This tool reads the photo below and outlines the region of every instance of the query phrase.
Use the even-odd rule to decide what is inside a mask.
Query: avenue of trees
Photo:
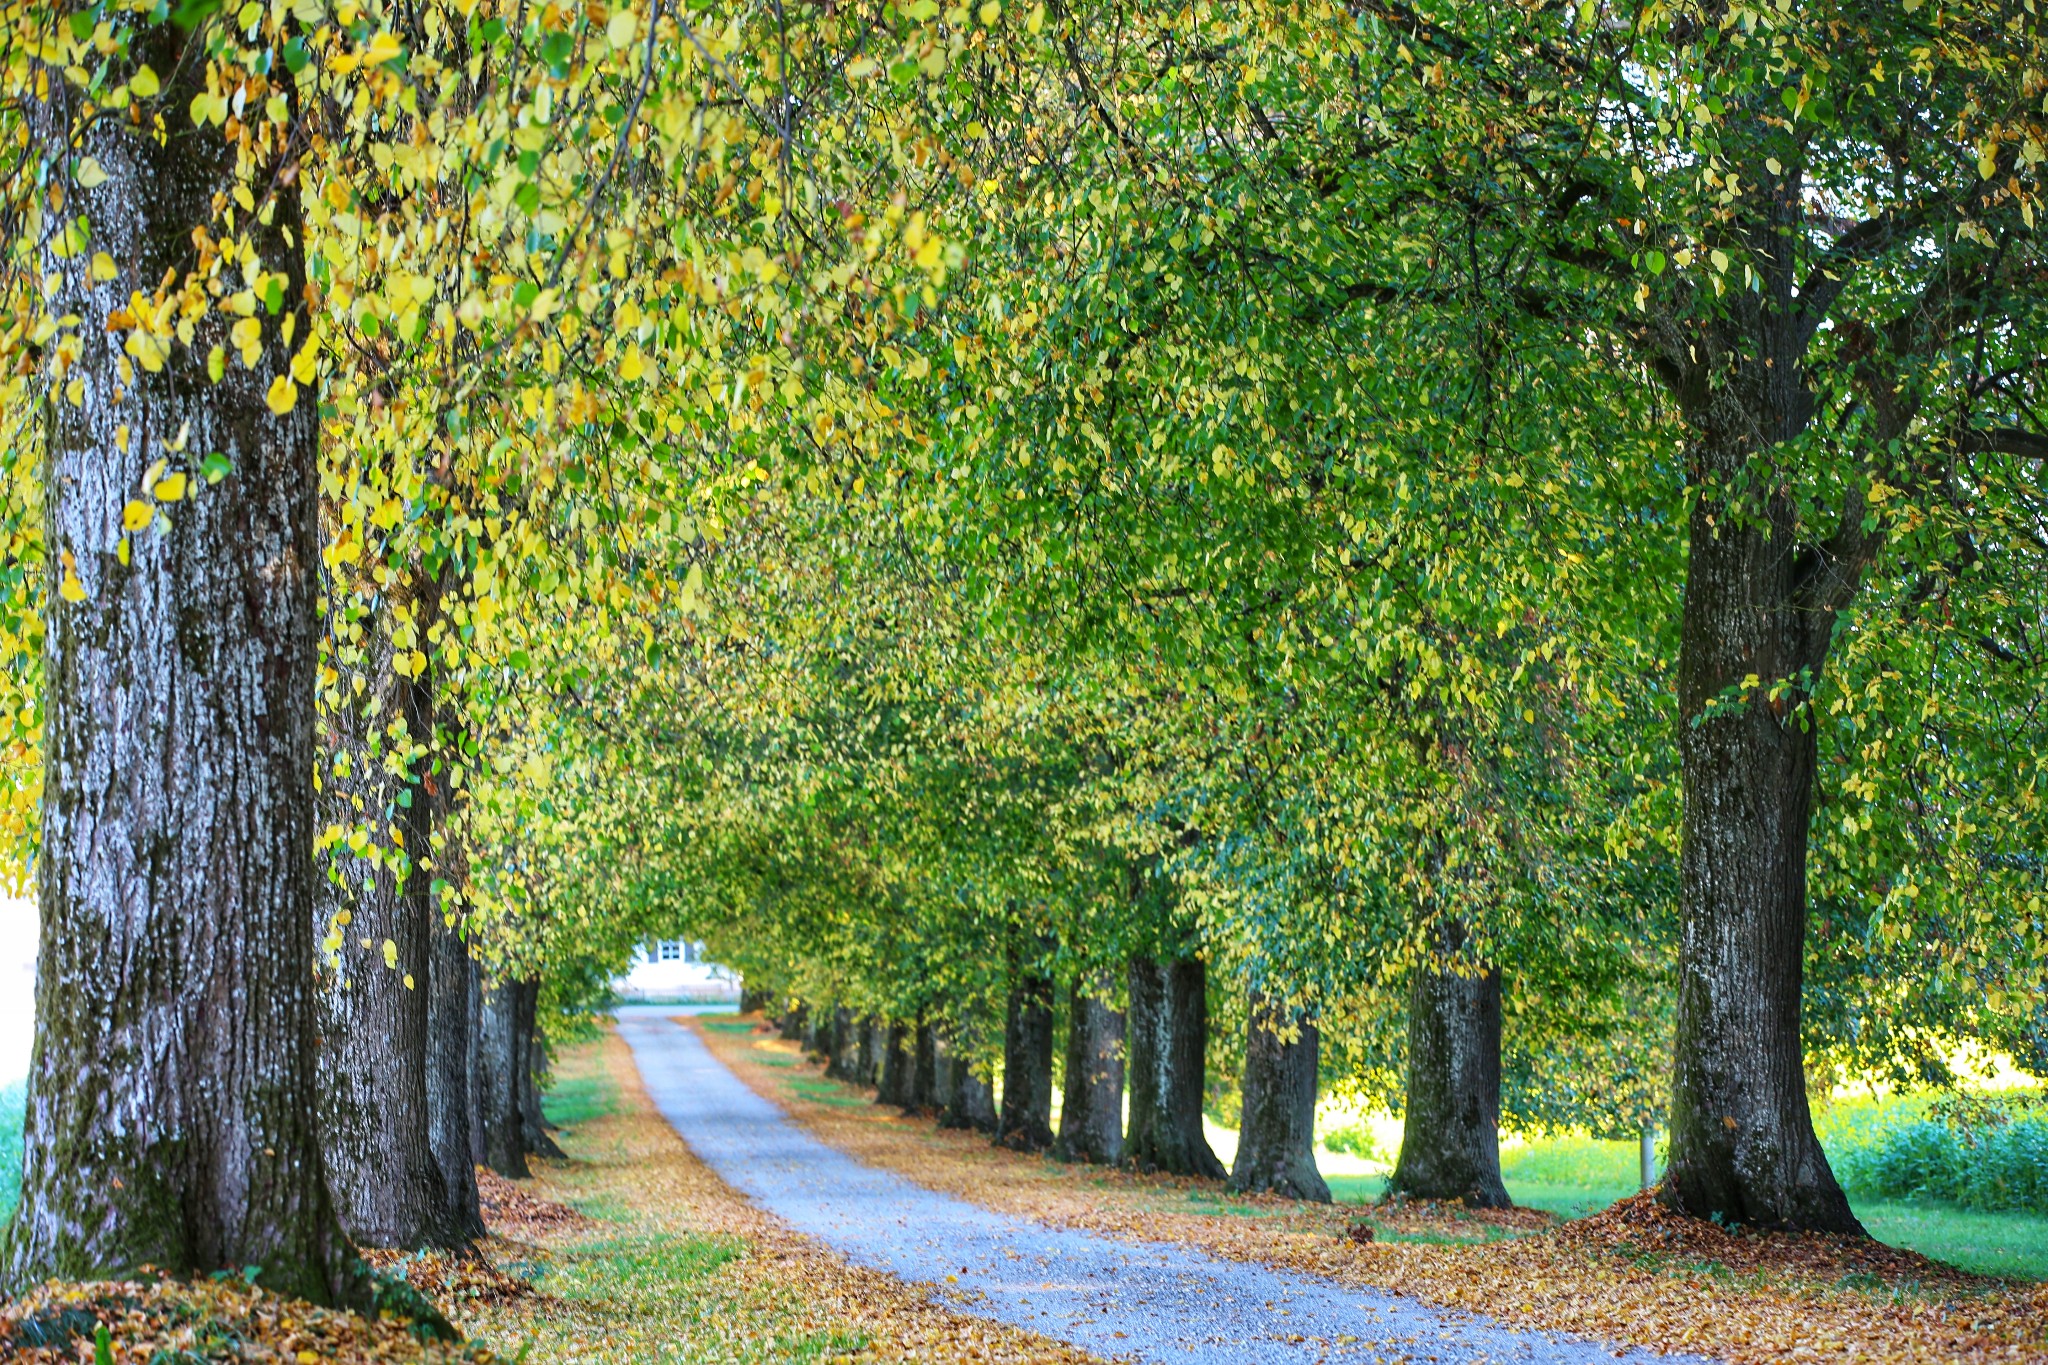
[[[1941,1085],[1962,1041],[2048,1074],[2048,255],[2048,32],[2027,0],[1793,4],[1110,3],[590,4],[54,0],[0,7],[0,479],[0,825],[43,918],[23,1200],[6,1237],[10,1281],[231,1268],[311,1300],[365,1304],[378,1291],[351,1248],[454,1246],[478,1234],[476,1165],[518,1176],[549,1143],[537,1101],[548,1021],[589,1006],[645,938],[699,936],[833,1073],[1010,1146],[1327,1199],[1311,1150],[1317,1093],[1336,1088],[1405,1117],[1396,1192],[1501,1205],[1500,1127],[1671,1135],[1659,1197],[1686,1214],[1768,1226],[1858,1230],[1812,1130],[1809,1087],[1846,1072]],[[1203,1139],[1204,1108],[1235,1112],[1243,1137],[1227,1172]]]

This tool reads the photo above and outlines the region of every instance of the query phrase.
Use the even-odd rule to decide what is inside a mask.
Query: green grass
[[[718,1362],[722,1365],[806,1365],[863,1351],[870,1343],[866,1335],[841,1329],[813,1330],[797,1325],[795,1301],[786,1294],[739,1282],[724,1272],[746,1253],[746,1243],[738,1237],[649,1233],[591,1241],[564,1252],[540,1278],[543,1289],[573,1304],[588,1304],[617,1320],[602,1331],[602,1342],[578,1339],[578,1314],[573,1307],[554,1324],[568,1340],[527,1343],[532,1359],[552,1358],[549,1347],[604,1347],[607,1355],[647,1362]]]
[[[566,1079],[556,1075],[543,1097],[543,1108],[547,1118],[566,1132],[588,1122],[614,1113],[618,1098],[616,1090],[608,1075],[596,1068]]]
[[[1503,1152],[1502,1173],[1511,1198],[1518,1204],[1543,1209],[1568,1219],[1594,1213],[1639,1190],[1639,1148],[1632,1141],[1607,1141],[1581,1136],[1564,1136],[1538,1140],[1515,1146]]]
[[[1971,1210],[1940,1200],[1886,1200],[1852,1196],[1852,1204],[1868,1230],[1879,1240],[1976,1273],[2048,1280],[2048,1216],[2025,1212]],[[1637,1147],[1631,1142],[1606,1142],[1584,1137],[1562,1137],[1513,1146],[1503,1152],[1503,1176],[1510,1195],[1518,1205],[1543,1209],[1567,1218],[1585,1216],[1637,1191]],[[1371,1203],[1385,1190],[1383,1176],[1338,1176],[1328,1178],[1334,1197],[1343,1202]],[[1849,1124],[1822,1125],[1835,1148]],[[1855,1129],[1871,1132],[1874,1115],[1855,1114]],[[1909,1117],[1918,1117],[1913,1101],[1898,1106]]]
[[[1940,1202],[1876,1201],[1855,1200],[1854,1209],[1868,1231],[1877,1239],[1977,1273],[2048,1281],[2048,1217],[2029,1213],[1972,1211]]]
[[[697,1016],[698,1021],[704,1028],[716,1032],[730,1034],[747,1034],[753,1032],[756,1025],[743,1019],[736,1015],[704,1014]]]
[[[1562,1137],[1509,1146],[1502,1154],[1503,1178],[1511,1198],[1518,1205],[1542,1209],[1567,1218],[1580,1217],[1601,1210],[1638,1189],[1637,1145],[1626,1141],[1610,1142],[1581,1137]],[[1385,1176],[1327,1176],[1335,1198],[1342,1202],[1371,1203],[1385,1191]]]
[[[808,1078],[795,1078],[788,1084],[793,1092],[811,1101],[842,1107],[866,1106],[871,1103],[866,1096],[845,1086],[841,1082]]]

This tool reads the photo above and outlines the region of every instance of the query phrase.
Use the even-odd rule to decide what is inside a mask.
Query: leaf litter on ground
[[[685,1362],[700,1365],[887,1365],[891,1362],[968,1362],[972,1365],[1096,1365],[1096,1358],[1055,1341],[946,1307],[935,1290],[855,1266],[753,1206],[696,1159],[647,1100],[625,1044],[609,1031],[599,1042],[565,1050],[558,1069],[565,1075],[598,1072],[616,1097],[609,1113],[587,1119],[561,1139],[571,1159],[535,1162],[535,1179],[518,1183],[480,1171],[480,1194],[492,1236],[459,1251],[365,1253],[376,1270],[405,1279],[443,1311],[468,1339],[459,1345],[423,1340],[402,1321],[327,1309],[272,1294],[239,1278],[191,1281],[149,1277],[123,1282],[51,1284],[0,1308],[0,1360],[25,1365],[166,1365],[373,1365],[579,1365]]]
[[[1127,1238],[1184,1242],[1226,1259],[1267,1264],[1495,1319],[1665,1352],[1698,1352],[1746,1365],[1789,1360],[1884,1362],[2048,1361],[2048,1285],[1978,1276],[1869,1239],[1733,1230],[1677,1214],[1640,1194],[1595,1215],[1570,1221],[1533,1209],[1490,1210],[1417,1202],[1333,1206],[1226,1193],[1219,1182],[1064,1164],[995,1147],[979,1134],[938,1130],[929,1116],[848,1100],[874,1092],[823,1079],[821,1067],[763,1025],[751,1034],[698,1029],[705,1043],[752,1087],[829,1143],[926,1186],[1002,1211]]]

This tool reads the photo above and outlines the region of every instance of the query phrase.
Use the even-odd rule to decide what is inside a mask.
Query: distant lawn
[[[1851,1202],[1868,1231],[1879,1240],[1976,1273],[2048,1280],[2048,1216],[2017,1212],[1977,1212],[1939,1201],[1895,1201],[1856,1199]],[[1503,1152],[1503,1176],[1512,1200],[1571,1219],[1596,1212],[1638,1190],[1637,1151],[1634,1143],[1568,1137],[1542,1140],[1510,1147]],[[1327,1178],[1336,1200],[1370,1204],[1384,1192],[1384,1176],[1334,1176]]]
[[[1635,1183],[1601,1185],[1546,1182],[1507,1178],[1505,1182],[1511,1199],[1518,1205],[1546,1210],[1565,1218],[1581,1217],[1605,1208],[1617,1200],[1637,1191]],[[1326,1176],[1334,1198],[1340,1202],[1367,1204],[1376,1201],[1385,1190],[1385,1176]]]
[[[590,1121],[613,1114],[618,1096],[615,1086],[606,1072],[591,1067],[567,1078],[557,1074],[543,1097],[543,1109],[547,1119],[567,1131]]]
[[[1939,1202],[1853,1201],[1856,1213],[1871,1234],[1883,1241],[1977,1273],[2048,1280],[2048,1216],[2017,1212],[1979,1213]]]

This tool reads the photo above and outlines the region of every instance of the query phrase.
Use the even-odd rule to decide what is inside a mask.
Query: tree
[[[52,314],[78,319],[54,353],[43,500],[49,562],[37,1046],[29,1094],[23,1199],[8,1233],[12,1281],[127,1276],[148,1265],[188,1275],[255,1266],[267,1287],[318,1302],[365,1302],[368,1282],[330,1207],[315,1124],[313,783],[318,546],[318,422],[312,401],[297,401],[293,341],[310,335],[293,121],[184,129],[164,140],[127,118],[83,117],[88,96],[59,65],[37,67],[44,84],[29,112],[40,162],[53,171],[41,266],[55,286]],[[127,19],[118,75],[147,108],[183,111],[226,73],[290,109],[295,91],[243,66],[213,31]],[[261,329],[234,367],[209,375],[208,349],[229,344],[231,314],[212,309],[210,290],[269,301],[249,314]],[[263,209],[229,226],[223,208],[254,185]],[[200,304],[185,336],[173,331],[179,301]]]
[[[1230,1188],[1241,1191],[1272,1192],[1287,1197],[1327,1203],[1331,1197],[1328,1185],[1316,1168],[1314,1157],[1319,1035],[1315,1020],[1304,1015],[1291,1020],[1263,996],[1251,1000],[1244,1072],[1239,1148],[1230,1173]]]

